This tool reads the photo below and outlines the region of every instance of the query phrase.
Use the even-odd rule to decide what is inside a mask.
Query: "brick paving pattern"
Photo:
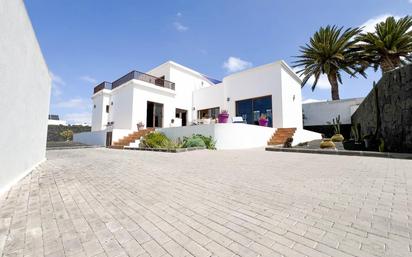
[[[223,256],[356,256],[360,257],[377,256],[403,257],[412,255],[412,224],[411,219],[412,161],[380,158],[318,155],[293,153],[267,152],[260,150],[230,151],[199,151],[176,154],[168,153],[124,151],[104,149],[49,150],[48,160],[17,184],[0,198],[0,256],[71,256],[75,257],[88,256],[100,257],[113,256],[166,256]]]

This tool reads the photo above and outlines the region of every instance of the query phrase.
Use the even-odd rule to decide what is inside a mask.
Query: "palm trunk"
[[[337,74],[334,72],[332,72],[328,74],[328,79],[331,86],[331,92],[332,100],[340,100],[339,93],[339,87],[337,78]]]
[[[385,73],[394,69],[400,66],[400,57],[396,56],[393,56],[387,55],[383,57],[380,63],[381,69],[382,69],[382,73]]]

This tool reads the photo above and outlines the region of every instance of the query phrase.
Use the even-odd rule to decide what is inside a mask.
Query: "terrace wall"
[[[361,135],[373,134],[378,126],[378,117],[380,117],[381,123],[378,131],[380,135],[384,140],[386,150],[392,152],[412,152],[412,65],[408,65],[404,67],[385,74],[376,86],[376,90],[372,90],[356,111],[352,116],[352,124],[360,124],[361,128]],[[378,103],[376,103],[376,91]]]

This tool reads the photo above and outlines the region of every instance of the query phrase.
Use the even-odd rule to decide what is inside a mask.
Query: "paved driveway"
[[[238,256],[411,256],[412,212],[412,161],[362,157],[336,156],[267,152],[260,150],[234,151],[199,151],[176,154],[101,149],[49,150],[47,161],[0,198],[0,251],[6,256]]]

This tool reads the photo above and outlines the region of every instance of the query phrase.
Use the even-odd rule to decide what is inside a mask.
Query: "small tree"
[[[60,134],[60,136],[64,138],[67,141],[69,141],[73,139],[73,131],[71,130],[64,130],[66,131],[62,131]]]

